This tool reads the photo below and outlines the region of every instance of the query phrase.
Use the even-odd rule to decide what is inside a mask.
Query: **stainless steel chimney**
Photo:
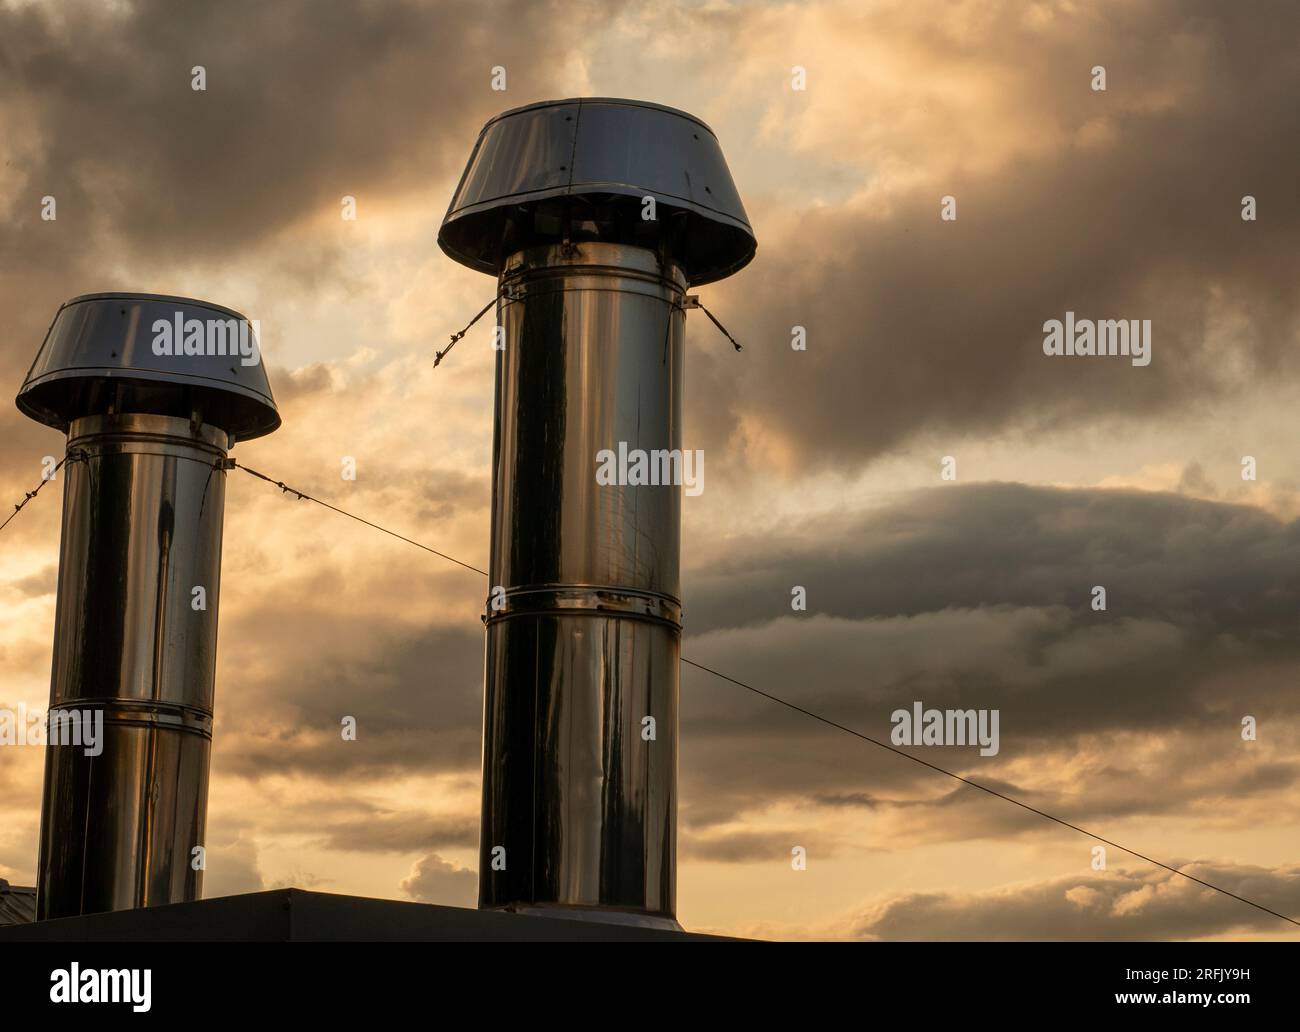
[[[99,744],[87,749],[84,739],[47,746],[37,893],[37,920],[197,899],[201,891],[208,776],[212,723],[225,476],[223,462],[232,443],[271,432],[281,424],[257,348],[254,327],[238,313],[202,301],[154,295],[98,294],[75,298],[61,306],[16,400],[24,414],[67,433],[64,504],[49,713],[71,714],[64,728],[103,726]]]
[[[682,111],[625,100],[583,99],[538,104],[501,114],[484,127],[443,223],[438,242],[451,258],[499,278],[490,589],[487,611],[482,815],[479,876],[480,906],[674,927],[678,691],[681,618],[679,575],[681,483],[597,482],[599,454],[681,454],[684,316],[687,287],[726,277],[750,261],[757,246],[717,141],[706,125]]]

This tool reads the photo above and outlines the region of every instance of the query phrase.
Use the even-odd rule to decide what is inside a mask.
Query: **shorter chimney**
[[[67,433],[64,499],[36,908],[38,920],[194,900],[201,895],[213,705],[226,455],[233,443],[270,433],[281,424],[256,342],[255,326],[237,312],[197,300],[146,294],[96,294],[75,298],[61,306],[16,399],[26,415]]]

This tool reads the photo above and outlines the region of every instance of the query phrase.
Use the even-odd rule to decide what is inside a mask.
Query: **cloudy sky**
[[[752,266],[701,293],[746,348],[739,355],[699,316],[688,328],[686,446],[708,452],[707,490],[684,500],[685,655],[870,735],[888,738],[891,711],[913,705],[999,709],[1001,751],[918,746],[918,755],[1284,913],[1300,916],[1300,492],[1297,274],[1300,270],[1300,11],[1292,4],[979,2],[332,3],[0,2],[0,382],[15,392],[60,301],[95,290],[136,290],[204,297],[257,317],[284,428],[235,450],[239,460],[481,567],[487,556],[492,388],[491,327],[481,323],[435,373],[432,353],[492,296],[492,282],[441,255],[436,230],[481,124],[503,108],[581,94],[638,98],[690,110],[717,132],[760,243]],[[206,895],[282,886],[470,905],[476,881],[484,585],[478,576],[234,472],[228,482]],[[1090,840],[686,666],[682,678],[679,917],[688,928],[752,935],[886,938],[1300,938],[1300,929],[1114,850],[1095,871]],[[0,707],[48,700],[60,499],[52,488],[0,535]],[[0,753],[0,878],[33,883],[42,773],[38,748]],[[1043,355],[1043,323],[1069,311],[1083,318],[1152,320],[1152,363]],[[10,406],[0,409],[0,504],[19,500],[63,441]],[[358,716],[360,740],[340,745],[339,715]],[[791,611],[791,586],[807,587],[808,612]],[[207,91],[191,90],[192,66],[206,67]],[[340,478],[343,455],[357,458],[356,482]],[[341,219],[342,196],[357,198],[357,221]],[[790,348],[794,325],[807,327],[807,351]]]

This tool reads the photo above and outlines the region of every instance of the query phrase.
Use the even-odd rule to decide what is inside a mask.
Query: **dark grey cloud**
[[[269,673],[237,680],[219,678],[218,723],[214,736],[214,776],[235,775],[256,779],[296,771],[335,782],[378,777],[400,772],[476,771],[480,753],[482,670],[482,640],[475,628],[392,633],[381,615],[362,620],[347,613],[299,606],[274,612],[274,621],[288,653],[273,660]],[[223,670],[238,670],[247,649],[250,668],[261,668],[261,648],[241,641],[238,627],[223,627]],[[271,618],[269,610],[258,609],[231,622],[256,624]],[[340,724],[345,715],[356,718],[356,740],[344,741]],[[287,647],[296,640],[300,655]]]
[[[803,527],[800,538],[736,539],[717,563],[686,577],[689,631],[683,654],[887,743],[892,712],[918,700],[931,707],[1000,709],[1000,754],[982,759],[974,748],[916,749],[914,753],[1064,817],[1101,821],[1142,814],[1202,812],[1260,816],[1255,804],[1292,798],[1299,768],[1283,756],[1240,739],[1240,718],[1252,714],[1278,749],[1296,737],[1300,584],[1291,573],[1300,563],[1300,523],[1283,523],[1255,509],[1168,494],[987,485],[940,487],[906,495],[878,511],[823,527]],[[684,667],[682,737],[683,821],[704,829],[783,802],[904,811],[916,835],[1018,834],[1043,826],[1038,819],[689,667]],[[1092,758],[1085,791],[1051,782],[1050,772],[1078,755]],[[1135,753],[1145,735],[1163,739],[1162,763],[1154,766]],[[809,613],[790,612],[790,586],[808,587]],[[1092,612],[1090,588],[1106,585],[1109,609]],[[1047,778],[1041,783],[1022,764],[1013,775],[1008,765],[1029,758]]]
[[[1218,396],[1293,378],[1297,336],[1300,211],[1291,200],[1300,174],[1299,115],[1300,70],[1291,58],[1300,10],[1289,4],[1235,5],[1168,1],[1059,14],[1047,29],[1009,15],[956,39],[939,24],[909,40],[934,58],[922,74],[943,77],[945,67],[985,67],[1020,84],[1027,125],[1060,136],[1061,144],[1042,154],[1029,147],[982,171],[978,149],[937,186],[929,181],[889,200],[888,208],[826,206],[802,211],[786,236],[761,238],[757,260],[734,280],[709,289],[732,329],[751,345],[742,356],[716,354],[712,328],[701,320],[688,400],[690,436],[717,457],[715,477],[746,469],[734,435],[743,419],[779,439],[804,467],[855,467],[921,434],[950,439],[1017,428],[1033,436],[1076,427],[1084,434],[1112,415],[1146,422],[1171,412],[1184,413]],[[1087,318],[1149,318],[1153,321],[1154,361],[1135,370],[1125,359],[1049,359],[1042,354],[1042,323],[1071,310]],[[937,144],[930,139],[891,158],[929,171]],[[865,98],[842,97],[843,117],[892,118]],[[1076,142],[1087,126],[1106,118],[1114,145],[1094,148]],[[834,150],[828,156],[870,169],[881,155]],[[1108,67],[1108,92],[1091,92],[1087,70],[1095,63]],[[808,328],[809,351],[795,354],[788,345],[794,324]],[[940,196],[958,197],[958,221],[939,221]],[[1259,221],[1241,221],[1241,198],[1248,193],[1259,200]],[[1212,327],[1227,316],[1239,320],[1229,339],[1215,339]]]
[[[900,687],[926,689],[954,702],[975,686],[1032,707],[1049,706],[1051,696],[1069,694],[1076,730],[1121,718],[1136,724],[1165,719],[1174,692],[1189,707],[1185,720],[1207,712],[1195,689],[1219,669],[1296,662],[1300,584],[1290,573],[1300,562],[1300,522],[1284,523],[1254,508],[1152,492],[1041,488],[1012,484],[951,485],[912,493],[864,516],[806,528],[799,538],[739,538],[729,543],[726,555],[686,575],[690,634],[725,641],[725,631],[770,626],[769,637],[788,642],[820,677],[838,667],[835,684],[872,676],[855,694],[868,697]],[[813,648],[834,635],[835,621],[871,621],[863,629],[861,663],[810,657],[800,638]],[[807,614],[790,612],[791,586],[808,588]],[[1106,587],[1107,611],[1092,611],[1092,588]],[[899,631],[880,644],[867,638],[871,626]],[[934,637],[919,633],[924,624],[947,643],[936,657]],[[1138,682],[1146,686],[1137,698],[1125,695]],[[1286,697],[1270,700],[1289,709]]]
[[[810,613],[849,619],[874,619],[983,607],[1059,607],[1073,621],[1138,619],[1165,622],[1207,639],[1227,633],[1267,650],[1271,645],[1288,651],[1300,606],[1300,583],[1286,572],[1300,562],[1300,522],[1285,523],[1254,507],[1207,501],[1169,493],[1119,490],[1060,489],[1008,483],[950,484],[901,495],[888,505],[863,515],[806,522],[786,536],[736,534],[723,554],[684,574],[690,600],[689,629],[694,635],[790,616],[791,587],[807,587]],[[1106,586],[1108,610],[1104,616],[1091,611],[1093,586]]]
[[[60,302],[78,294],[114,289],[177,293],[177,274],[264,262],[264,281],[311,292],[325,280],[348,286],[337,261],[346,254],[341,242],[321,233],[287,257],[259,254],[259,247],[324,212],[337,217],[343,195],[356,196],[360,213],[441,180],[453,184],[483,123],[501,109],[554,96],[564,55],[584,37],[584,27],[614,14],[608,5],[492,0],[471,5],[418,3],[329,4],[144,0],[115,5],[80,0],[58,6],[0,6],[0,300],[7,326],[0,346],[0,382],[16,390]],[[32,465],[50,436],[12,409],[0,407],[0,485],[20,478],[10,465]],[[321,386],[312,374],[298,385],[286,378],[287,400]],[[491,68],[507,68],[507,92],[490,89]],[[56,197],[57,221],[41,220],[41,197]],[[120,282],[122,268],[144,269],[149,282]],[[191,68],[206,68],[207,91],[191,89]],[[236,309],[252,298],[221,297]],[[539,60],[537,40],[549,40]]]
[[[60,197],[60,221],[98,223],[121,246],[147,249],[161,261],[208,261],[239,252],[303,218],[338,206],[346,193],[360,202],[458,173],[480,125],[506,102],[522,103],[551,92],[556,65],[536,59],[536,39],[555,23],[555,5],[494,0],[470,6],[408,2],[323,6],[300,0],[270,6],[250,0],[212,5],[194,0],[139,0],[115,9],[88,2],[65,5],[57,12],[28,4],[0,13],[0,80],[8,96],[35,117],[28,127],[39,134],[8,171],[27,191]],[[488,87],[493,65],[507,67],[509,88],[504,96]],[[191,68],[206,68],[206,91],[191,88]],[[571,25],[591,9],[581,5],[567,16]]]

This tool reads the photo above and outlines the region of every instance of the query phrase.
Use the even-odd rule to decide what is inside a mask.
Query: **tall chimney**
[[[60,308],[16,400],[24,414],[67,433],[63,516],[38,879],[37,920],[195,900],[200,895],[212,722],[226,454],[235,442],[269,433],[281,424],[250,323],[234,311],[197,300],[144,294],[97,294],[74,298]],[[92,749],[84,739],[102,721],[102,733]],[[53,744],[62,713],[65,744]]]
[[[681,451],[685,290],[732,274],[753,258],[756,242],[715,135],[695,117],[661,106],[626,100],[582,99],[537,104],[503,113],[484,127],[441,227],[438,243],[451,258],[499,278],[490,588],[487,612],[479,907],[675,927],[677,730],[681,611],[679,568],[681,484],[654,483],[597,481],[600,459]]]

